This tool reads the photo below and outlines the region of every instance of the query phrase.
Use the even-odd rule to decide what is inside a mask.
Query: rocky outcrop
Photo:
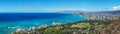
[[[105,29],[101,29],[103,30],[99,33],[102,34],[120,34],[120,18],[116,19],[114,19],[112,24],[107,25],[103,28]]]

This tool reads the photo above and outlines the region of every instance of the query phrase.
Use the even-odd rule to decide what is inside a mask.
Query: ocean
[[[10,33],[14,31],[18,28],[17,27],[25,29],[28,29],[30,27],[34,27],[32,26],[37,27],[41,25],[46,24],[50,26],[51,24],[52,26],[52,22],[58,22],[64,24],[70,23],[78,21],[87,20],[87,18],[85,17],[81,17],[83,16],[73,14],[63,13],[0,13],[0,34],[12,34]]]

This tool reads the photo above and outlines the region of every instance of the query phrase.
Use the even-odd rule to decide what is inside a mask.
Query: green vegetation
[[[87,20],[85,21],[80,21],[73,23],[66,24],[53,26],[49,26],[45,28],[38,28],[34,29],[34,32],[33,30],[27,31],[23,33],[23,31],[15,32],[12,33],[14,34],[99,34],[103,27],[107,24],[109,24],[113,22],[110,20]],[[32,31],[32,32],[31,33],[31,31]],[[29,32],[30,33],[28,33],[28,32]]]
[[[87,28],[88,26],[92,26],[88,23],[79,23],[71,25],[71,28]]]

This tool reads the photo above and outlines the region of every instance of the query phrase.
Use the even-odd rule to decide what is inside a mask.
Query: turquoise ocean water
[[[54,22],[59,22],[63,24],[71,23],[74,22],[79,21],[86,20],[88,19],[79,15],[70,14],[60,13],[1,13],[0,16],[0,34],[12,34],[10,33],[14,31],[18,28],[15,27],[19,27],[24,29],[28,29],[28,28],[33,26],[36,27],[37,27],[43,24],[51,25],[53,21]]]

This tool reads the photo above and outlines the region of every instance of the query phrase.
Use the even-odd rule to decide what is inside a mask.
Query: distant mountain
[[[78,14],[85,13],[89,11],[79,11],[75,10],[77,11],[62,11],[58,13],[67,13]]]
[[[62,11],[58,13],[71,13],[80,14],[87,13],[91,13],[102,14],[107,14],[105,13],[110,14],[120,14],[120,10],[115,10],[117,11],[97,11],[93,12],[89,11]]]
[[[103,13],[114,14],[120,14],[120,10],[116,10],[118,11],[108,11],[96,12],[99,13]]]

